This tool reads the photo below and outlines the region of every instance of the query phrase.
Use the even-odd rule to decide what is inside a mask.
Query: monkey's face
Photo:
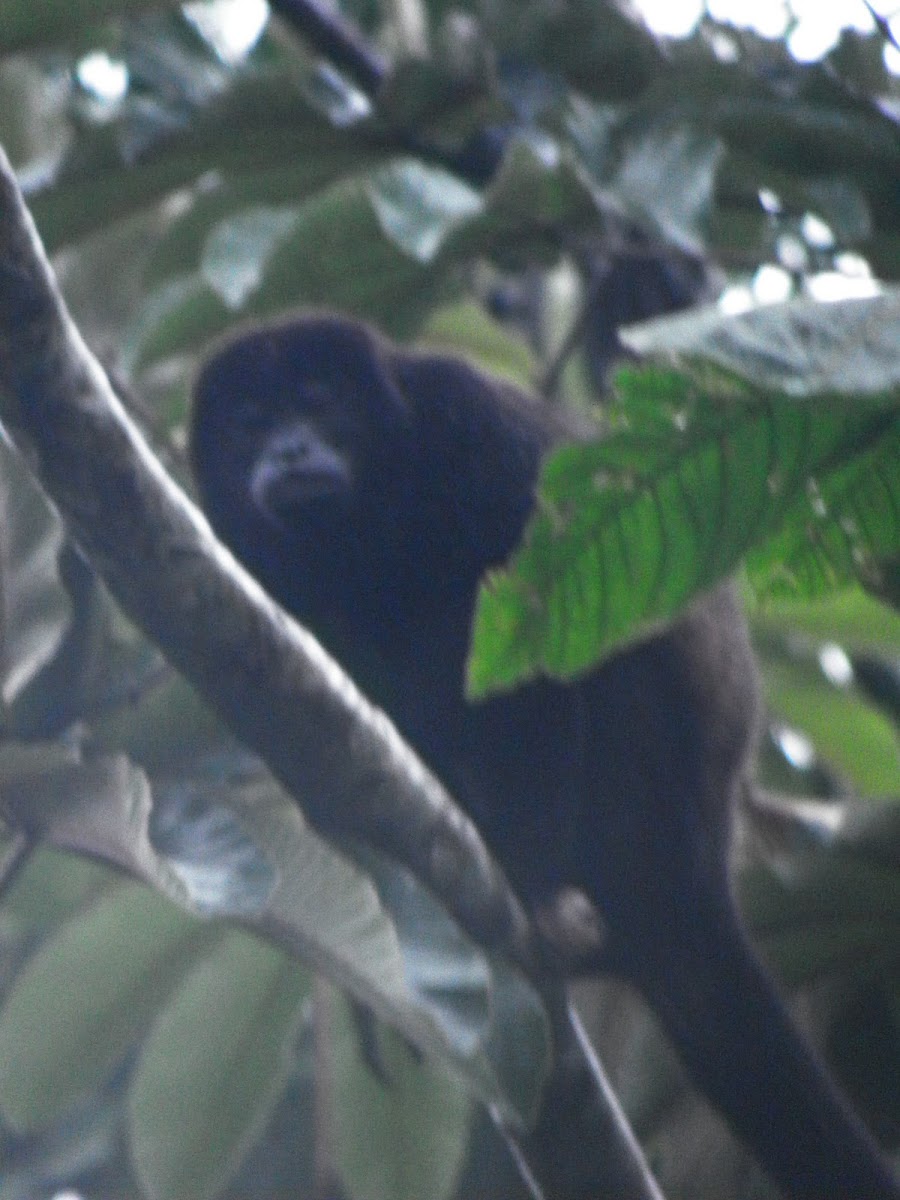
[[[286,414],[280,422],[270,422],[247,448],[246,484],[250,503],[263,517],[285,531],[306,519],[317,505],[346,507],[354,494],[354,476],[353,449],[348,440],[339,436],[314,411],[307,412],[304,405],[297,414]]]
[[[408,468],[417,456],[411,411],[373,337],[357,327],[323,318],[242,335],[211,359],[197,379],[192,442],[195,472],[203,504],[212,522],[246,564],[272,592],[290,594],[292,605],[312,623],[346,619],[396,622],[401,616],[394,579],[407,576],[416,557],[414,512],[422,473]]]

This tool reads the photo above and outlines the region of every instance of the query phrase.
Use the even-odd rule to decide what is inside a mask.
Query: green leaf
[[[765,814],[768,839],[774,840],[780,823],[783,831],[783,851],[788,854],[777,871],[760,867],[743,873],[739,881],[742,911],[766,948],[766,953],[790,984],[804,983],[826,974],[856,970],[875,977],[895,964],[900,946],[900,874],[895,853],[900,829],[900,805],[777,800],[767,802]]]
[[[180,277],[189,269],[199,269],[211,233],[230,218],[257,208],[275,209],[299,206],[303,200],[333,183],[336,177],[348,174],[356,176],[367,155],[353,152],[352,146],[342,153],[342,144],[335,132],[333,142],[325,143],[308,157],[246,172],[236,165],[233,173],[223,176],[218,172],[213,183],[203,181],[194,189],[189,207],[168,224],[160,241],[151,251],[147,274],[149,284],[157,287],[170,279]]]
[[[155,686],[134,687],[137,698],[104,714],[93,723],[92,731],[100,750],[118,748],[152,775],[158,772],[173,774],[177,771],[188,773],[205,755],[221,752],[223,732],[210,707],[181,676],[167,672],[158,674],[153,681]]]
[[[362,132],[336,128],[313,108],[288,72],[269,71],[253,74],[234,72],[231,84],[196,109],[184,130],[151,142],[134,162],[122,149],[127,140],[105,126],[82,133],[54,182],[31,197],[29,203],[48,249],[58,249],[157,203],[172,193],[202,180],[194,198],[202,206],[196,215],[189,210],[173,227],[180,232],[179,250],[185,251],[189,230],[194,248],[213,220],[253,203],[296,203],[345,174],[356,174],[370,164],[384,161],[388,154]],[[158,252],[183,271],[191,258],[176,258],[173,246],[169,253]]]
[[[534,64],[553,76],[561,76],[571,87],[592,95],[617,98],[632,96],[643,92],[648,82],[662,67],[662,52],[658,41],[635,10],[627,6],[604,6],[601,10],[593,0],[567,0],[566,4],[546,3],[505,3],[479,6],[478,11],[495,45],[514,61]]]
[[[602,655],[675,616],[694,594],[734,572],[743,554],[783,528],[806,528],[812,489],[840,498],[841,512],[859,516],[859,534],[850,552],[829,561],[829,584],[846,581],[850,573],[878,572],[877,557],[900,544],[900,476],[873,475],[873,462],[891,456],[900,423],[889,404],[855,404],[853,399],[803,402],[758,390],[707,370],[703,386],[678,374],[623,372],[619,377],[620,405],[613,415],[614,431],[600,442],[559,450],[544,467],[537,509],[510,570],[490,576],[480,595],[475,620],[475,649],[470,665],[470,689],[480,695],[490,686],[508,686],[539,671],[566,677],[592,666]],[[851,485],[879,494],[877,509],[867,500],[864,514]],[[850,539],[843,527],[841,547]]]
[[[593,195],[588,185],[569,160],[561,154],[555,143],[518,136],[509,144],[500,168],[487,189],[483,214],[464,225],[450,239],[451,247],[464,254],[487,254],[504,262],[509,258],[514,262],[533,263],[539,255],[556,261],[559,253],[559,232],[564,229],[570,234],[576,229],[596,225],[597,209]]]
[[[788,636],[799,632],[810,638],[837,643],[849,652],[879,655],[894,654],[900,643],[900,613],[873,598],[857,587],[849,587],[811,600],[783,599],[768,599],[751,613],[754,632],[765,637]]]
[[[245,209],[219,222],[207,238],[202,258],[201,270],[205,280],[230,309],[239,309],[247,297],[257,289],[263,276],[265,264],[279,244],[297,223],[298,206],[259,206]]]
[[[472,45],[470,31],[462,33],[449,22],[442,22],[439,35],[440,49],[426,60],[402,53],[396,54],[392,68],[377,96],[377,114],[380,124],[393,131],[415,130],[421,145],[460,145],[478,136],[485,127],[508,119],[508,107],[498,95],[497,74],[491,46],[479,40],[477,47]],[[450,44],[457,37],[456,46]]]
[[[900,388],[900,288],[894,287],[872,297],[827,303],[802,298],[783,305],[764,306],[733,318],[714,308],[662,318],[623,331],[623,341],[637,353],[665,361],[696,376],[698,360],[706,359],[751,381],[755,386],[797,397],[843,393],[850,397],[895,392]]]
[[[20,1131],[42,1126],[60,1116],[71,1104],[103,1083],[146,1026],[160,1002],[181,975],[185,967],[211,935],[210,928],[199,923],[170,902],[139,884],[124,884],[111,889],[97,904],[69,920],[26,964],[15,979],[0,1015],[0,1106],[7,1121]]]
[[[427,167],[415,160],[404,160],[387,166],[375,174],[370,185],[370,194],[384,233],[409,255],[421,263],[432,261],[449,233],[482,211],[482,203],[479,194],[446,171]]]
[[[488,314],[483,306],[472,301],[465,301],[441,309],[434,313],[423,331],[421,340],[430,347],[436,347],[445,352],[464,355],[476,361],[490,371],[504,376],[523,388],[528,388],[536,374],[535,357],[523,339],[510,333],[508,327]]]
[[[113,16],[139,12],[152,6],[145,0],[71,0],[62,6],[54,0],[37,0],[37,4],[23,0],[4,0],[0,14],[0,51],[7,53],[26,47],[53,44],[80,37],[86,28]]]
[[[860,427],[860,436],[849,426],[832,469],[824,474],[810,472],[804,496],[799,497],[781,531],[750,554],[747,564],[750,582],[760,594],[800,594],[811,598],[857,579],[865,585],[878,590],[884,585],[888,561],[898,553],[900,542],[900,414],[882,422],[882,434],[873,438]]]
[[[44,746],[10,760],[9,747],[0,756],[2,796],[30,813],[30,828],[55,844],[77,849],[87,846],[145,879],[193,912],[234,916],[308,962],[396,1026],[423,1051],[449,1061],[471,1091],[511,1116],[526,1120],[533,1110],[548,1065],[548,1033],[541,1001],[519,976],[490,960],[465,937],[436,901],[401,868],[373,857],[365,873],[307,827],[297,806],[262,769],[250,775],[243,751],[233,780],[183,780],[151,811],[149,781],[122,757],[92,760],[89,765],[65,760],[48,770]],[[174,975],[167,951],[168,927],[140,929],[132,939],[126,903],[123,930],[113,910],[97,934],[91,914],[76,921],[36,978],[60,1044],[51,1040],[44,1072],[53,1080],[31,1105],[68,1100],[103,1078],[154,1013]],[[50,987],[74,960],[78,991],[70,1022],[57,1019]],[[31,1018],[31,990],[17,1006],[17,1022],[6,1036],[15,1042]],[[113,1025],[106,1059],[93,1045],[105,1020]],[[57,1058],[75,1079],[64,1088],[52,1075]],[[221,926],[188,924],[198,937],[214,937]],[[110,1013],[94,1000],[98,993],[109,999]],[[32,1059],[46,1050],[27,1044]]]
[[[530,1118],[548,1066],[548,1032],[544,1011],[537,996],[518,975],[487,959],[421,885],[395,864],[356,849],[363,871],[305,825],[296,805],[263,773],[241,786],[221,783],[208,787],[212,800],[233,810],[255,847],[275,868],[277,882],[258,921],[261,932],[272,932],[300,957],[387,1020],[423,1052],[450,1062],[471,1092],[522,1120]],[[223,865],[226,879],[235,866],[230,853]]]
[[[688,250],[699,252],[704,248],[703,236],[708,225],[714,196],[716,173],[725,148],[720,140],[696,129],[675,122],[642,132],[639,139],[634,139],[619,165],[611,187],[616,198],[627,205],[628,210],[653,223],[665,239]]]
[[[333,1050],[335,1155],[341,1179],[351,1196],[364,1200],[419,1200],[422,1196],[438,1200],[451,1194],[465,1154],[473,1100],[461,1082],[437,1061],[419,1056],[399,1035],[381,1025],[377,1026],[377,1053],[381,1079],[361,1053],[360,1038],[348,1005],[335,993],[331,1026]]]
[[[299,303],[337,308],[377,320],[391,331],[415,328],[446,287],[443,262],[425,267],[384,237],[365,180],[349,180],[318,194],[304,205],[290,234],[279,243],[277,254],[273,254],[252,305],[254,315],[268,314]]]
[[[3,912],[6,919],[12,918],[35,935],[59,924],[114,877],[110,868],[96,861],[42,847],[34,855],[16,879],[4,899]]]
[[[890,721],[855,690],[841,689],[829,684],[809,663],[766,660],[763,675],[765,696],[770,710],[791,726],[802,731],[810,737],[822,757],[860,793],[879,795],[900,791],[900,769],[896,731]]]
[[[47,62],[36,62],[23,54],[5,58],[0,65],[0,141],[6,154],[18,170],[42,161],[52,161],[64,151],[67,133],[65,124],[60,118],[60,107],[70,84],[62,71],[55,71]],[[3,19],[0,17],[0,43],[3,38]],[[5,17],[7,5],[2,10]]]
[[[666,109],[643,116],[626,118],[617,107],[592,104],[577,98],[571,106],[569,129],[586,170],[611,201],[643,225],[649,225],[659,231],[665,240],[691,251],[700,252],[713,205],[716,175],[725,147],[718,138],[686,124]]]
[[[136,324],[135,339],[141,364],[190,349],[219,333],[233,321],[237,312],[263,318],[303,305],[327,307],[375,319],[390,332],[403,333],[417,327],[447,288],[446,261],[425,267],[384,237],[364,180],[349,180],[325,190],[297,208],[291,220],[285,208],[263,230],[259,208],[230,216],[210,233],[203,259],[204,280],[192,275],[169,285],[148,300]],[[206,280],[213,279],[218,287],[229,277],[240,279],[240,288],[231,288],[229,308]],[[255,223],[256,236],[246,236]]]
[[[148,293],[126,337],[126,353],[132,367],[142,367],[163,358],[196,349],[224,329],[233,317],[223,300],[198,273],[175,278]]]
[[[416,1014],[409,1014],[396,1026],[427,1052],[446,1059],[448,1048],[458,1074],[475,1094],[525,1123],[535,1118],[537,1098],[550,1065],[547,1018],[536,993],[515,970],[500,960],[489,959],[465,935],[421,884],[405,871],[400,871],[371,854],[364,858],[392,919],[402,948],[405,984],[437,1025],[437,1030],[422,1029]],[[376,1011],[388,1012],[377,996],[372,999]]]
[[[129,1093],[129,1120],[133,1160],[142,1183],[152,1200],[206,1200],[218,1193],[261,1131],[290,1074],[292,1044],[309,990],[309,975],[280,952],[250,936],[235,932],[225,935],[212,952],[189,973],[155,1023],[143,1050]]]

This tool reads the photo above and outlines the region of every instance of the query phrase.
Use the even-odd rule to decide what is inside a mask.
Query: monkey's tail
[[[684,922],[684,913],[676,920],[683,932],[671,938],[663,931],[668,949],[655,959],[653,976],[640,982],[698,1088],[712,1100],[786,1194],[801,1200],[899,1200],[900,1182],[862,1123],[849,1107],[792,1020],[740,926],[736,912],[725,910],[702,921]]]

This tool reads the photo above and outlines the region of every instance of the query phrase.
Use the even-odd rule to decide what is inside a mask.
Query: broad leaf
[[[376,1030],[378,1062],[368,1062],[361,1052],[359,1035],[345,1001],[336,996],[332,1009],[331,1033],[333,1046],[335,1155],[340,1176],[351,1196],[367,1200],[414,1200],[425,1196],[438,1200],[450,1194],[464,1158],[472,1109],[472,1097],[462,1083],[437,1061],[421,1058],[398,1034],[382,1026]]]
[[[124,884],[110,890],[96,905],[63,925],[18,974],[0,1013],[0,1104],[6,1120],[17,1129],[29,1129],[46,1124],[66,1111],[73,1102],[103,1083],[145,1029],[157,1009],[195,954],[217,931],[194,920],[163,897],[138,884]]]
[[[129,1117],[132,1153],[139,1177],[152,1200],[208,1200],[218,1193],[258,1134],[282,1091],[290,1069],[292,1045],[310,985],[308,973],[274,948],[248,936],[233,932],[225,935],[218,945],[188,973],[155,1024],[145,1045],[129,1093]]]
[[[479,598],[469,685],[478,694],[490,686],[507,686],[538,671],[565,677],[585,670],[605,654],[675,616],[692,597],[735,571],[743,555],[776,533],[807,531],[811,492],[840,500],[840,517],[866,511],[851,539],[845,526],[838,532],[848,553],[827,556],[830,584],[878,570],[878,558],[900,545],[900,476],[873,471],[873,463],[891,457],[900,435],[900,419],[891,400],[860,405],[854,398],[798,401],[707,371],[703,383],[657,372],[622,373],[614,431],[597,443],[563,448],[544,468],[537,509],[510,570],[490,576]]]

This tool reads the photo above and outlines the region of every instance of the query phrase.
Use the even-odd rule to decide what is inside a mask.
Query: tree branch
[[[355,836],[400,859],[431,886],[481,943],[497,948],[531,972],[537,959],[527,920],[472,825],[401,739],[384,714],[370,705],[314,638],[281,610],[214,537],[205,519],[166,473],[121,405],[102,369],[85,346],[68,313],[5,158],[0,162],[0,416],[29,458],[72,533],[127,614],[159,645],[171,663],[209,699],[225,724],[262,757],[322,832]]]
[[[315,49],[336,66],[349,74],[369,97],[374,97],[388,75],[388,66],[385,60],[371,49],[357,30],[353,29],[347,21],[319,0],[271,0],[271,8],[289,25],[297,30]]]

